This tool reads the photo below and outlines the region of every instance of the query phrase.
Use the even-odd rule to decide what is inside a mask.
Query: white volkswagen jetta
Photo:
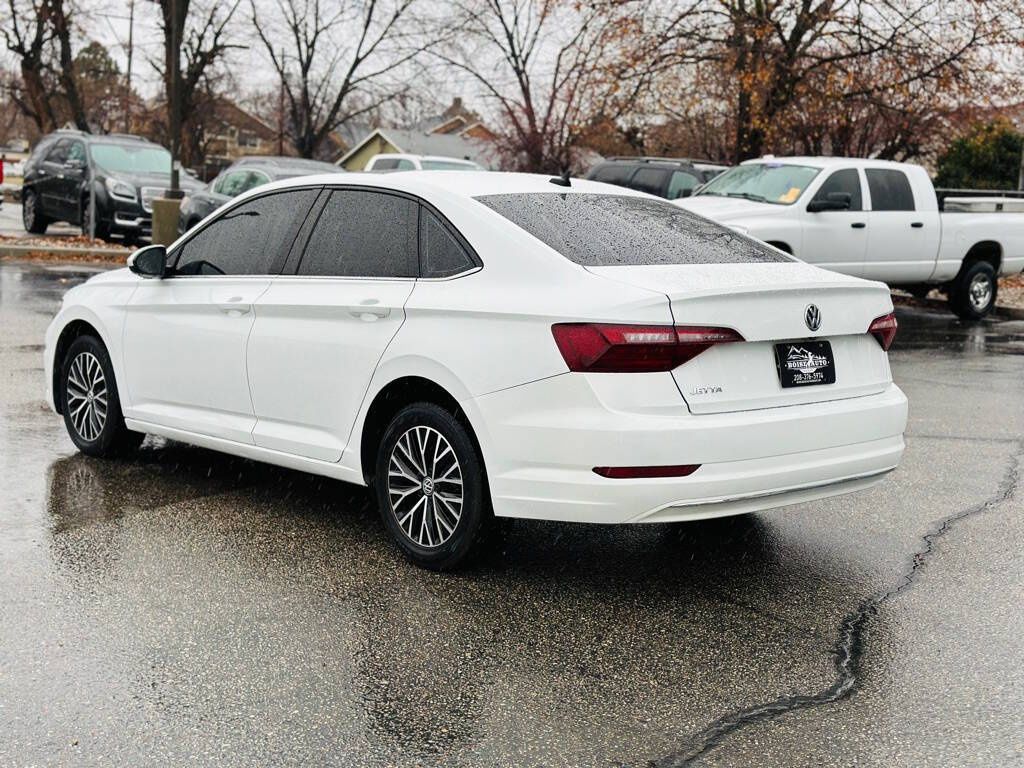
[[[472,550],[494,515],[596,523],[679,521],[744,513],[864,489],[898,466],[908,402],[892,380],[886,352],[897,330],[889,294],[884,285],[818,269],[659,199],[599,183],[515,174],[414,172],[404,174],[307,177],[265,186],[232,201],[172,245],[143,248],[129,258],[129,268],[102,274],[69,291],[45,338],[48,397],[80,451],[102,457],[136,445],[148,433],[374,487],[386,528],[409,557],[428,568],[451,568]]]

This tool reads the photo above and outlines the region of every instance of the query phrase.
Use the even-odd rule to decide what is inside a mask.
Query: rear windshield
[[[475,198],[575,263],[586,266],[789,262],[790,258],[750,238],[669,203],[642,197],[553,192],[488,195]]]

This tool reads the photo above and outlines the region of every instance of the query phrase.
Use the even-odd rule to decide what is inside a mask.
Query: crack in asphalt
[[[829,687],[813,695],[787,696],[732,712],[717,719],[689,739],[686,747],[665,757],[647,762],[650,768],[677,768],[691,764],[721,744],[729,736],[747,726],[799,710],[807,709],[838,701],[852,694],[859,685],[866,629],[883,604],[911,587],[935,549],[936,541],[950,531],[957,522],[995,508],[1011,498],[1020,479],[1021,455],[1024,451],[1024,440],[1016,440],[1017,450],[1011,457],[1010,465],[993,496],[981,503],[944,518],[921,536],[925,546],[912,555],[908,569],[903,572],[894,586],[877,592],[862,601],[855,610],[844,618],[839,627],[839,636],[833,648],[836,679]]]

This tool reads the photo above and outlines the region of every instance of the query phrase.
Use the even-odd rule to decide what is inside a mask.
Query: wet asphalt
[[[1024,321],[991,321],[971,327],[935,310],[899,309],[900,334],[891,355],[895,378],[911,399],[906,455],[901,467],[871,491],[731,520],[675,526],[604,527],[516,521],[468,571],[441,576],[411,567],[392,549],[365,489],[149,438],[133,460],[101,461],[80,456],[43,400],[42,338],[64,290],[89,276],[84,268],[0,263],[0,766],[87,765],[598,766],[996,766],[1024,764]]]

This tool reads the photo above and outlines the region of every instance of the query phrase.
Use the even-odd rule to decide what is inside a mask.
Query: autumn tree
[[[276,0],[272,3],[260,3],[250,0],[252,26],[269,62],[278,75],[285,102],[285,134],[299,156],[309,158],[316,156],[331,132],[348,122],[373,113],[404,94],[410,87],[406,67],[435,42],[419,37],[413,15],[414,0],[339,0],[323,3],[319,0]]]
[[[88,132],[89,125],[81,95],[74,75],[72,37],[71,30],[77,9],[64,0],[7,0],[6,17],[0,16],[0,30],[7,49],[17,58],[21,79],[8,82],[10,97],[44,134],[68,122]]]
[[[505,169],[555,173],[579,167],[579,152],[586,138],[614,123],[629,110],[645,82],[643,73],[634,68],[622,42],[629,15],[614,4],[576,4],[558,0],[455,0],[445,6],[445,23],[459,32],[449,44],[437,50],[435,54],[491,104],[494,111],[494,144]]]
[[[781,146],[802,144],[810,150],[869,151],[898,158],[919,154],[921,133],[937,111],[954,106],[959,100],[984,94],[983,78],[993,70],[992,47],[1019,40],[1019,11],[1011,1],[938,3],[921,0],[682,0],[670,5],[646,3],[636,26],[642,57],[667,80],[665,103],[683,118],[694,113],[701,119],[724,107],[725,122],[719,127],[731,137],[731,157],[739,161]]]

